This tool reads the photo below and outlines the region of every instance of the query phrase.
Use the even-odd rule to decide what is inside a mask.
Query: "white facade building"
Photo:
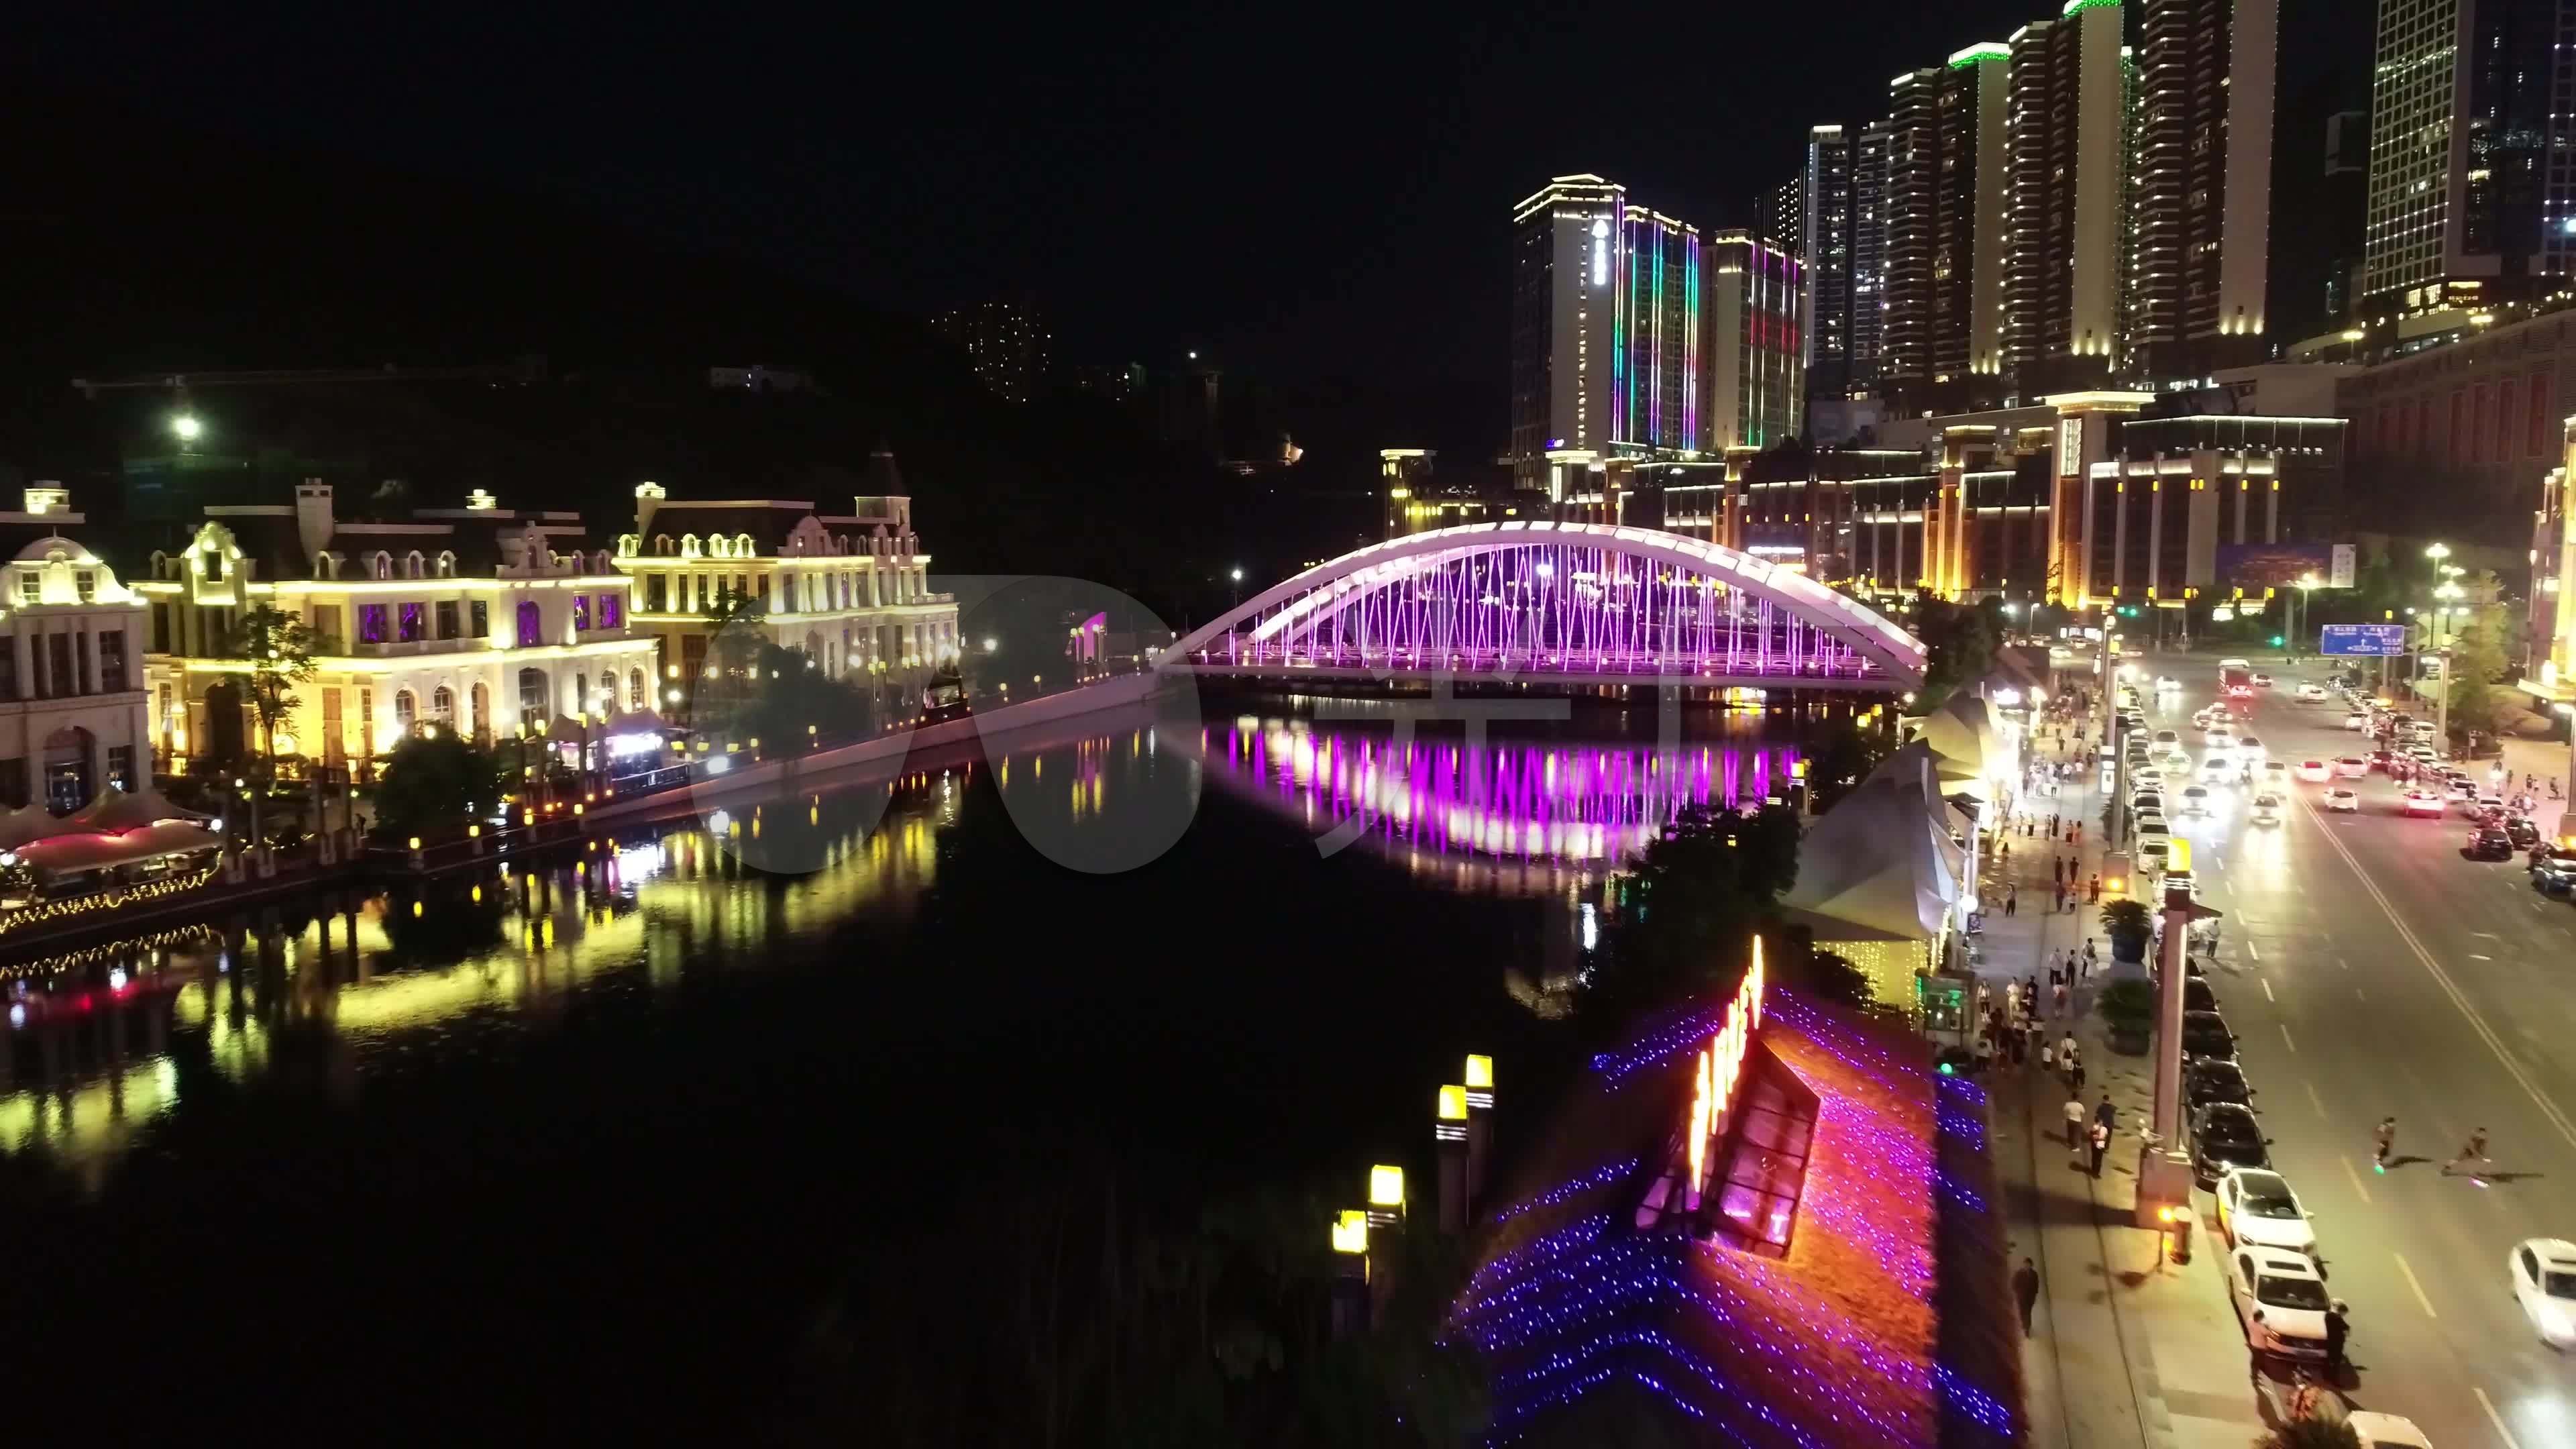
[[[146,700],[139,657],[145,617],[143,604],[88,547],[50,530],[82,523],[59,488],[30,488],[22,511],[0,513],[0,536],[20,544],[0,571],[0,799],[15,807],[39,799],[59,815],[85,806],[109,782],[134,791],[150,786]]]
[[[229,760],[261,752],[257,723],[247,706],[249,662],[235,656],[232,638],[245,612],[266,606],[301,619],[314,635],[314,677],[291,688],[298,701],[278,728],[277,753],[364,773],[398,741],[415,732],[444,728],[483,741],[588,726],[651,706],[654,642],[633,631],[629,579],[612,567],[607,550],[586,551],[576,514],[505,512],[479,492],[465,509],[419,511],[406,521],[339,522],[328,484],[299,485],[295,504],[213,507],[182,553],[153,555],[153,578],[134,585],[149,606],[148,678],[153,743],[166,761]]]

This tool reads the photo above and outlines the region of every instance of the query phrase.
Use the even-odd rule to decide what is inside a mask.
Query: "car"
[[[2266,791],[2256,795],[2251,804],[2251,822],[2258,825],[2278,825],[2282,819],[2283,804],[2280,795]]]
[[[2268,785],[2286,786],[2291,776],[2293,767],[2286,761],[2267,758],[2262,763],[2259,773]]]
[[[2171,729],[2157,730],[2152,737],[2153,743],[2161,749],[2169,751],[2179,747],[2180,737],[2177,731]]]
[[[2318,1245],[2309,1217],[2285,1178],[2273,1170],[2258,1168],[2238,1168],[2221,1176],[2215,1190],[2219,1229],[2231,1245],[2280,1249],[2316,1258]]]
[[[2402,797],[2402,812],[2410,816],[2439,816],[2444,812],[2445,804],[2443,798],[2437,791],[2423,787],[2408,789]]]
[[[2323,700],[2329,698],[2329,693],[2325,687],[2312,682],[2301,682],[2294,691],[2296,698],[2303,700]]]
[[[2301,781],[2311,783],[2323,783],[2331,777],[2332,771],[2329,763],[2321,759],[2307,759],[2300,762],[2295,773]]]
[[[2369,771],[2377,773],[2390,773],[2396,758],[2390,751],[2383,749],[2374,751],[2365,757]]]
[[[2276,681],[2274,677],[2265,673],[2257,672],[2251,675],[2251,681],[2256,689],[2270,689],[2275,687]]]
[[[2337,787],[2323,792],[2320,798],[2321,809],[2331,812],[2358,813],[2360,806],[2358,793],[2347,788]]]
[[[2392,1414],[2357,1410],[2348,1414],[2344,1420],[2362,1449],[2434,1449],[2429,1436],[2411,1420]]]
[[[2369,716],[2361,710],[2347,711],[2343,721],[2343,729],[2355,731],[2363,730],[2369,723]]]
[[[2170,825],[2160,811],[2139,811],[2134,817],[2134,832],[2142,837],[2152,836],[2160,838],[2170,838]]]
[[[2566,896],[2576,885],[2576,849],[2553,847],[2543,856],[2533,861],[2529,868],[2532,883],[2537,890],[2546,895]]]
[[[2338,778],[2349,779],[2363,779],[2369,774],[2369,763],[2364,757],[2348,755],[2337,759],[2334,763],[2334,771]]]
[[[2219,1010],[2217,999],[2205,976],[2187,976],[2184,985],[2185,1010],[2215,1012]]]
[[[2213,752],[2200,766],[2196,777],[2203,785],[2222,785],[2235,781],[2243,772],[2235,763],[2222,754]]]
[[[2243,1325],[2248,1346],[2257,1353],[2322,1362],[2327,1356],[2325,1316],[2333,1304],[2316,1264],[2304,1255],[2249,1245],[2229,1253],[2227,1277],[2231,1300]]]
[[[2186,1063],[2184,1085],[2185,1107],[2192,1111],[2213,1102],[2227,1102],[2250,1107],[2254,1092],[2237,1063],[2210,1060]],[[2186,979],[2186,991],[2193,981]]]
[[[2233,750],[2241,762],[2259,766],[2268,758],[2266,746],[2260,738],[2252,735],[2241,735],[2234,741]]]
[[[2492,816],[2492,823],[2501,824],[2506,814],[2505,802],[2497,795],[2485,794],[2475,797],[2469,809],[2473,817],[2485,820]]]
[[[2187,786],[2181,793],[2180,813],[2185,816],[2202,816],[2210,813],[2211,793],[2208,787],[2201,785]]]
[[[2471,830],[2462,851],[2464,858],[2480,861],[2501,861],[2511,859],[2515,853],[2508,836],[2499,825],[2478,825]]]
[[[2182,686],[2180,680],[2170,675],[2158,675],[2155,681],[2155,687],[2159,694],[2174,692],[2179,692]]]
[[[2160,831],[2152,835],[2141,833],[2135,847],[2135,858],[2139,868],[2151,874],[2160,875],[2166,870],[2170,855],[2170,839]]]
[[[2565,1348],[2576,1342],[2576,1244],[2564,1239],[2533,1238],[2517,1244],[2508,1255],[2507,1266],[2514,1293],[2529,1323],[2544,1343],[2553,1348]]]
[[[2512,816],[2503,821],[2503,828],[2516,850],[2527,851],[2540,842],[2541,838],[2536,824],[2526,817]]]
[[[2235,1037],[2222,1016],[2214,1010],[2187,1011],[2183,1015],[2181,1046],[2184,1059],[2236,1060]]]
[[[2203,1184],[2213,1184],[2224,1172],[2241,1167],[2269,1168],[2268,1147],[2251,1108],[2240,1103],[2212,1102],[2191,1113],[2191,1153],[2196,1176]]]
[[[2231,725],[2224,723],[2214,723],[2204,730],[2204,744],[2214,749],[2224,749],[2230,747],[2233,741],[2234,733]]]

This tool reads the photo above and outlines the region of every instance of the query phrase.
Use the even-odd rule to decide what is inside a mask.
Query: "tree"
[[[866,692],[842,680],[825,675],[816,661],[802,651],[754,639],[740,668],[729,666],[699,694],[699,724],[747,740],[804,741],[818,734],[863,731],[869,725],[871,701]]]
[[[1928,656],[1925,680],[1911,708],[1917,714],[1928,713],[1939,706],[1953,690],[1981,678],[1991,667],[2000,633],[1993,610],[1966,606],[1937,598],[1928,591],[1918,592],[1912,631],[1926,644]]]
[[[262,753],[273,777],[275,768],[276,727],[302,704],[292,689],[314,677],[313,632],[300,617],[263,604],[243,613],[225,643],[229,656],[249,661],[248,695],[262,734]]]
[[[515,772],[505,767],[497,756],[444,729],[433,735],[407,737],[397,743],[380,778],[376,800],[380,830],[390,836],[403,837],[454,831],[490,809],[504,796],[506,779]]]
[[[1749,959],[1751,939],[1780,896],[1795,882],[1800,831],[1796,815],[1784,807],[1767,807],[1752,815],[1689,810],[1651,844],[1618,885],[1619,910],[1613,921],[1605,955],[1588,980],[1582,1008],[1614,1028],[1636,1013],[1731,990]]]
[[[765,634],[758,626],[765,617],[765,601],[735,588],[727,587],[717,591],[700,611],[712,628],[716,652],[724,670],[736,673],[746,670],[765,639]]]
[[[1812,813],[1820,814],[1831,808],[1894,750],[1894,746],[1883,731],[1868,729],[1856,723],[1847,723],[1824,740],[1808,758],[1808,786]]]
[[[2503,675],[2503,659],[2495,608],[2481,610],[2454,641],[2447,664],[2448,722],[2453,729],[2495,734],[2498,722],[2498,708],[2491,686]]]

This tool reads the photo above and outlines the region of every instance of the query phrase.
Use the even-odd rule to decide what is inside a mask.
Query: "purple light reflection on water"
[[[1341,823],[1357,818],[1367,836],[1389,846],[1517,859],[1612,860],[1634,851],[1688,807],[1723,809],[1757,806],[1790,777],[1797,750],[1786,745],[1695,745],[1672,751],[1635,747],[1499,742],[1478,746],[1419,740],[1400,745],[1382,735],[1336,733],[1244,719],[1227,729],[1222,755],[1206,752],[1225,772],[1277,797],[1282,805]]]

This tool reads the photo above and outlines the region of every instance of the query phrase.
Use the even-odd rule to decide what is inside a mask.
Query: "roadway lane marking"
[[[2571,1146],[2576,1146],[2576,1126],[2553,1104],[2523,1068],[2509,1055],[2500,1039],[2453,980],[2395,910],[2385,893],[2362,867],[2352,852],[2316,815],[2314,808],[2302,800],[2299,807],[2315,822],[2320,833],[2378,905],[2397,933],[2512,1077],[2523,1088],[2543,1116]]]
[[[2486,955],[2473,953],[2467,953],[2467,959],[2481,961],[2492,961],[2492,957]]]
[[[2338,1158],[2344,1167],[2355,1191],[2364,1205],[2371,1205],[2371,1198],[2350,1158],[2347,1156]]]
[[[2276,998],[2267,978],[2262,978],[2261,983],[2267,998],[2267,1002],[2276,1002]]]
[[[2367,1002],[2366,991],[2356,985],[2356,998],[2365,1003]]]
[[[2312,1082],[2303,1079],[2303,1085],[2318,1115],[2322,1118],[2328,1115]]]
[[[2520,1449],[2519,1442],[2511,1432],[2482,1387],[2472,1385],[2472,1390],[2499,1437],[2509,1449]]]
[[[2249,938],[2246,943],[2248,954],[2252,960],[2259,962],[2261,958],[2259,948],[2253,940]]]
[[[2292,1039],[2286,1024],[2281,1024],[2279,1030],[2284,1039],[2285,1043],[2295,1055],[2296,1050],[2295,1043]]]
[[[2339,956],[2336,958],[2339,968],[2349,970],[2349,963],[2347,958]]]
[[[2428,1318],[2438,1318],[2438,1313],[2425,1293],[2410,1266],[2401,1254],[2391,1253],[2397,1266],[2417,1298]]]

